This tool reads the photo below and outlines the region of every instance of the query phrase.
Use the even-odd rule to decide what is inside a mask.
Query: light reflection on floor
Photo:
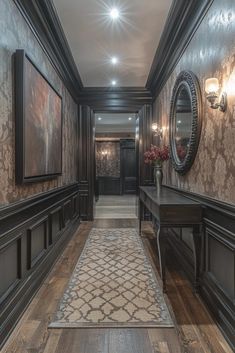
[[[134,195],[125,195],[121,196],[111,195],[100,195],[99,199],[95,207],[95,219],[122,219],[122,218],[127,219],[137,219],[137,197]]]

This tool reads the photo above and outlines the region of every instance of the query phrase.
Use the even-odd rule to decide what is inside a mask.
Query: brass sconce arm
[[[227,108],[227,95],[224,91],[221,96],[220,102],[217,102],[218,98],[218,95],[214,92],[210,92],[206,97],[209,103],[210,103],[210,107],[213,109],[218,109],[223,112],[225,112]]]

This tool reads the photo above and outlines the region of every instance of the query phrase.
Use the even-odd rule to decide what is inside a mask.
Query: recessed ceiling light
[[[98,120],[102,120],[102,118],[100,117],[98,117]]]
[[[111,63],[114,65],[116,65],[118,62],[118,58],[116,57],[112,57],[111,59]]]
[[[128,120],[132,120],[132,117],[129,117]]]
[[[114,86],[118,83],[117,82],[116,80],[112,80],[111,82],[112,86]]]
[[[110,17],[114,20],[118,19],[120,15],[119,10],[116,8],[112,8],[110,11]]]

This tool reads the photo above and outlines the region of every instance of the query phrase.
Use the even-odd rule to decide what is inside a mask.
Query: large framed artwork
[[[62,98],[60,95],[26,53],[24,50],[17,50],[15,54],[15,88],[16,136],[16,182],[20,184],[53,178],[62,174]]]

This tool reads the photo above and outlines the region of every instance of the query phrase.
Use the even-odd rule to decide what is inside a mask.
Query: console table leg
[[[197,293],[199,288],[199,272],[200,260],[201,242],[201,227],[199,226],[194,226],[193,229],[193,245],[194,263],[194,289],[195,293]]]
[[[166,248],[166,242],[164,229],[163,229],[159,226],[157,233],[157,242],[159,258],[160,270],[161,279],[162,279],[163,290],[164,294],[166,292],[166,288],[165,265],[166,260],[165,256]]]

